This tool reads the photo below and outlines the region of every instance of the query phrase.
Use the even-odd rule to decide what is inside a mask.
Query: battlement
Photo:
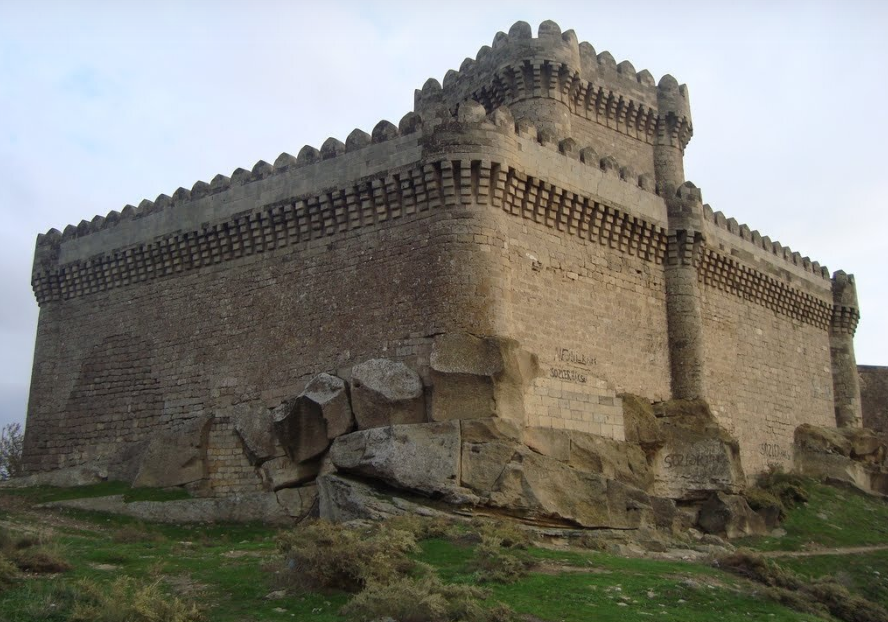
[[[519,21],[506,33],[498,32],[491,45],[480,48],[475,59],[465,58],[458,71],[449,69],[442,83],[432,77],[415,94],[415,111],[421,111],[445,107],[452,110],[462,102],[470,99],[483,104],[488,112],[500,106],[540,98],[548,98],[566,105],[573,114],[650,144],[656,141],[658,133],[669,131],[679,136],[684,148],[693,133],[686,85],[681,85],[670,75],[663,76],[658,87],[648,69],[637,72],[631,62],[623,61],[618,64],[608,51],[597,53],[589,42],[579,43],[573,30],[563,32],[555,22],[545,21],[540,25],[535,39],[529,24]]]

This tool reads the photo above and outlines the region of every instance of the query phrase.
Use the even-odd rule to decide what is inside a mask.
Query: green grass
[[[117,495],[124,495],[124,502],[143,501],[167,501],[191,498],[186,490],[179,488],[164,489],[152,488],[133,488],[124,482],[110,481],[76,487],[61,487],[41,486],[17,489],[3,489],[0,494],[22,497],[33,503],[43,503],[76,499],[93,498]]]
[[[803,485],[809,496],[809,501],[792,509],[782,527],[787,534],[780,538],[749,538],[738,542],[744,546],[763,551],[780,550],[792,551],[819,548],[853,547],[888,543],[888,501],[868,495],[854,489],[833,487],[808,480]]]
[[[202,603],[211,622],[260,622],[289,619],[345,622],[339,611],[351,596],[341,593],[300,593],[291,589],[283,598],[265,598],[270,594],[293,585],[275,542],[277,530],[261,525],[178,525],[146,524],[134,519],[82,511],[44,511],[53,517],[54,542],[74,569],[54,578],[39,576],[23,580],[0,596],[0,620],[12,622],[63,621],[79,580],[104,585],[123,575],[150,582],[162,577],[166,593]],[[761,586],[706,564],[617,557],[599,552],[534,547],[513,552],[538,563],[530,574],[510,584],[490,584],[487,603],[506,602],[517,612],[547,622],[665,620],[732,622],[754,620],[813,622],[815,617],[794,611],[769,599]],[[821,546],[860,546],[888,542],[888,503],[850,490],[836,489],[811,482],[805,484],[811,501],[792,510],[785,525],[786,537],[750,539],[745,544],[764,550],[802,550],[816,543]],[[805,578],[834,577],[851,590],[888,607],[888,550],[850,556],[819,556],[775,560]],[[468,538],[423,540],[415,559],[431,565],[444,582],[470,584],[477,580],[471,565],[475,547]],[[66,498],[133,493],[117,483],[106,483],[77,490],[44,488],[0,491],[0,496],[13,495],[35,503]],[[29,525],[33,515],[19,516],[10,508],[6,519],[13,525]]]
[[[867,553],[860,553],[848,556],[816,556],[796,558],[782,558],[777,561],[780,565],[790,569],[800,576],[810,579],[832,576],[851,591],[859,594],[869,600],[888,608],[888,551],[876,551]]]

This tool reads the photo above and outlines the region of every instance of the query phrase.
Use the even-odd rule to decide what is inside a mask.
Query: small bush
[[[525,549],[529,547],[533,539],[529,531],[521,528],[516,522],[505,520],[476,519],[471,522],[472,527],[480,536],[482,541],[488,540],[493,541],[497,541],[501,547],[513,549]]]
[[[758,480],[758,487],[762,490],[770,493],[780,501],[784,508],[791,508],[800,503],[804,503],[808,501],[809,496],[805,488],[805,479],[798,475],[784,472],[779,466],[772,466],[769,470],[761,475]]]
[[[883,622],[888,619],[888,611],[880,606],[848,591],[848,589],[833,580],[828,578],[816,581],[805,590],[817,600],[822,603],[832,615],[846,622]]]
[[[15,583],[20,576],[19,570],[15,563],[8,559],[4,554],[0,553],[0,594],[10,586]]]
[[[23,434],[20,423],[10,423],[5,425],[0,430],[0,480],[4,480],[12,477],[23,475],[23,463],[22,459],[23,451]]]
[[[501,604],[488,610],[478,600],[484,598],[485,592],[477,587],[445,584],[437,576],[429,575],[421,578],[403,577],[389,584],[371,583],[340,610],[342,614],[360,622],[367,622],[387,617],[403,622],[509,622],[514,619],[514,613],[507,607]]]
[[[474,578],[479,583],[511,583],[525,576],[534,563],[529,559],[520,557],[516,553],[502,547],[498,540],[487,539],[476,546],[470,566],[474,571]]]
[[[39,545],[17,551],[13,556],[14,563],[23,571],[27,572],[45,574],[66,572],[71,570],[71,565],[55,547],[46,545]]]
[[[159,583],[141,584],[128,577],[120,577],[108,586],[86,581],[78,582],[75,600],[69,618],[70,622],[200,622],[205,619],[197,606],[165,593],[160,589]]]
[[[808,585],[792,572],[749,552],[740,551],[719,559],[719,565],[728,570],[769,586],[768,594],[773,599],[797,610],[808,613],[820,614],[827,611],[837,618],[846,622],[883,622],[888,619],[888,611],[878,605],[851,593],[834,579],[821,579]]]
[[[385,524],[387,528],[411,533],[417,541],[434,538],[451,538],[456,536],[457,530],[453,520],[443,516],[433,517],[425,517],[405,514],[388,520]]]
[[[779,520],[784,520],[787,516],[786,508],[780,498],[779,498],[771,492],[760,488],[749,488],[744,492],[744,496],[751,509],[758,511],[768,510],[775,507],[779,516]]]
[[[284,554],[296,585],[304,589],[339,589],[356,593],[368,583],[385,584],[416,570],[417,564],[407,556],[419,550],[413,533],[378,524],[361,530],[323,521],[317,521],[278,536],[277,542],[279,550]]]

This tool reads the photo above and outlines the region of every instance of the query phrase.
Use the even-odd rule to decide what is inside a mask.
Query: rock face
[[[417,373],[402,363],[383,359],[371,359],[352,368],[351,389],[352,406],[357,424],[360,430],[396,424],[421,423],[426,420],[422,381]]]
[[[701,401],[675,400],[658,405],[657,420],[663,439],[662,447],[656,451],[654,459],[655,491],[658,496],[687,500],[708,498],[712,492],[722,491],[734,494],[741,492],[745,486],[745,475],[741,465],[738,442],[716,422],[707,405]]]
[[[888,494],[888,436],[865,428],[832,428],[815,426],[804,424],[795,430],[794,457],[795,469],[801,474],[815,477],[830,478],[852,484],[865,491]]]
[[[141,459],[141,466],[132,485],[138,487],[167,487],[184,485],[206,478],[206,459],[209,429],[211,418],[206,416],[195,419],[176,431],[154,437],[148,445]]]
[[[458,487],[460,446],[460,431],[458,421],[407,425],[396,425],[359,431],[337,438],[329,453],[336,470],[379,480],[393,487],[428,495],[449,493]]]
[[[273,410],[272,416],[275,433],[281,444],[292,461],[298,463],[314,459],[325,452],[334,438],[348,432],[353,426],[353,417],[344,381],[337,377],[323,373],[314,377],[299,396],[285,402]]]
[[[742,496],[718,492],[702,505],[697,519],[698,524],[705,532],[729,538],[735,538],[756,535],[764,535],[768,533],[768,528],[764,519],[751,508]]]

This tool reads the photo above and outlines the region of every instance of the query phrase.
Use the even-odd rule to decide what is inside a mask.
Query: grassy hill
[[[386,524],[342,527],[321,523],[292,530],[277,530],[259,525],[178,526],[140,523],[128,518],[80,511],[42,509],[34,506],[49,500],[119,494],[142,500],[168,500],[169,493],[128,489],[114,482],[80,489],[0,489],[0,620],[11,622],[54,621],[256,622],[286,620],[347,621],[391,617],[402,622],[429,620],[567,622],[619,620],[743,621],[883,620],[888,603],[888,501],[806,480],[802,485],[809,500],[789,510],[782,536],[744,540],[739,553],[703,559],[693,538],[682,544],[692,561],[682,560],[682,549],[626,558],[608,552],[616,549],[599,538],[539,538],[513,525],[478,519],[456,523],[435,519],[401,518]]]

